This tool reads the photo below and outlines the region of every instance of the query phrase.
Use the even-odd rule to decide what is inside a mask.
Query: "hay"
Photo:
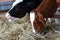
[[[25,20],[25,18],[18,19],[14,22],[8,22],[6,18],[0,18],[0,40],[60,40],[60,26],[53,24],[47,24],[46,28],[43,29],[40,34],[34,34],[32,31],[30,20]],[[45,35],[44,36],[44,34],[45,34]]]

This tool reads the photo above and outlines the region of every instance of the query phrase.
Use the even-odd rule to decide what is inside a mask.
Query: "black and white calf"
[[[20,2],[24,1],[22,0],[16,0],[12,5],[12,6],[8,12],[7,11],[6,18],[7,18],[9,22],[13,22],[11,21],[14,20],[14,16],[13,18],[9,13],[11,9],[12,10],[14,7],[16,5]]]
[[[35,34],[34,26],[33,28],[33,23],[35,16],[34,12],[32,12],[30,11],[38,7],[38,5],[43,1],[41,0],[16,0],[13,4],[10,10],[7,12],[6,17],[9,21],[13,20],[15,18],[21,18],[25,16],[27,12],[30,16],[30,18],[32,25],[33,31]],[[31,13],[30,14],[30,12],[31,12]]]
[[[16,0],[13,4],[11,8],[7,13],[6,16],[6,18],[11,19],[13,19],[13,17],[17,18],[21,18],[25,16],[27,14],[25,13],[30,13],[31,10],[36,8],[41,2],[43,0]]]

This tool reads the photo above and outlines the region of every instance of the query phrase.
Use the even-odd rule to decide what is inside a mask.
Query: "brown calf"
[[[60,18],[60,15],[54,15],[54,14],[56,11],[57,7],[59,7],[60,5],[60,0],[43,0],[39,6],[34,10],[32,11],[35,13],[35,17],[34,22],[33,21],[35,31],[38,32],[45,27],[45,23],[44,18]]]

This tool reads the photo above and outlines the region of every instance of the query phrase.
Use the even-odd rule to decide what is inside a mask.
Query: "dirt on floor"
[[[46,26],[47,27],[43,29],[40,34],[36,33],[35,35],[32,31],[32,29],[31,24],[29,18],[28,20],[24,20],[27,18],[24,18],[18,19],[13,22],[9,22],[5,17],[1,17],[0,20],[0,40],[60,40],[60,26],[55,24],[56,23],[50,23],[52,24],[47,23]],[[5,12],[4,11],[4,13],[5,13]]]

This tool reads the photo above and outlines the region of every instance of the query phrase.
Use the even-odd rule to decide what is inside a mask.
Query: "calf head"
[[[34,25],[34,29],[37,31],[35,32],[40,32],[45,26],[43,15],[39,12],[38,11],[34,11],[35,13],[35,19],[33,23]]]
[[[19,3],[16,5],[10,10],[7,12],[11,15],[10,16],[17,18],[20,18],[25,16],[27,8],[26,10],[25,8],[27,7],[23,6],[26,4],[20,3]]]
[[[45,24],[43,16],[41,13],[35,10],[34,10],[29,14],[31,15],[30,18],[33,30],[34,33],[38,32],[39,33],[45,26]]]
[[[15,18],[21,18],[25,16],[26,15],[27,7],[26,8],[25,3],[21,2],[17,3],[17,4],[12,6],[11,9],[7,12],[6,17],[8,20],[13,20]]]

